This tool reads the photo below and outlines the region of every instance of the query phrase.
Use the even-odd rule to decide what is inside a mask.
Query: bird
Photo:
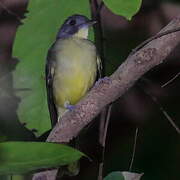
[[[64,114],[66,112],[73,109],[78,102],[83,98],[92,87],[97,79],[97,77],[100,77],[102,67],[100,58],[97,51],[96,47],[93,42],[88,39],[89,28],[94,25],[97,21],[90,20],[84,15],[75,14],[67,18],[62,25],[59,30],[57,34],[56,39],[48,51],[45,70],[46,76],[46,84],[47,92],[48,104],[52,125],[56,124]]]

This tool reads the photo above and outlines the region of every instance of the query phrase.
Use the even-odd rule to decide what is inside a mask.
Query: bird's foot
[[[71,110],[75,109],[75,105],[70,105],[70,104],[66,106],[66,110],[67,108],[69,111],[73,111]]]
[[[109,83],[111,81],[110,77],[104,76],[106,77],[100,78],[99,77],[98,81],[96,81],[95,86],[97,86],[103,82],[105,82]]]
[[[64,103],[64,107],[70,111],[71,111],[76,107],[73,105],[71,105],[69,101],[67,101]]]

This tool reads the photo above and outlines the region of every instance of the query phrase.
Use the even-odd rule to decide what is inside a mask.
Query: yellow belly
[[[64,107],[64,104],[68,102],[72,105],[76,104],[87,92],[92,86],[96,78],[97,65],[96,58],[96,53],[94,45],[88,41],[82,40],[78,38],[79,39],[73,39],[65,40],[58,42],[57,43],[55,47],[56,55],[56,63],[55,74],[53,82],[53,92],[55,100],[56,106],[60,107]]]
[[[93,84],[94,82],[94,78],[95,78],[93,74],[90,76],[89,74],[88,76],[83,73],[84,72],[78,72],[80,73],[73,74],[72,77],[67,76],[63,76],[63,77],[59,74],[54,80],[54,91],[56,104],[62,107],[64,107],[64,105],[67,101],[68,102],[73,105],[77,103],[86,93]]]

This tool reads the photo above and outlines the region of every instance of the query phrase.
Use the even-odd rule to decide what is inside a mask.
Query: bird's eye
[[[75,25],[76,24],[76,20],[72,20],[68,23],[71,25]]]

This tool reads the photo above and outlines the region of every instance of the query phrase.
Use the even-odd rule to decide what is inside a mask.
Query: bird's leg
[[[67,107],[66,108],[71,111],[76,107],[73,105],[69,105],[71,104],[67,105]]]
[[[112,80],[108,77],[106,76],[102,78],[100,78],[95,82],[95,86],[98,86],[100,83],[105,82],[110,83],[111,81]]]

